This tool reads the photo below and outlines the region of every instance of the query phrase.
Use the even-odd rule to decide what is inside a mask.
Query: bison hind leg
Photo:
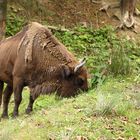
[[[4,91],[3,100],[3,112],[1,117],[4,118],[8,118],[8,106],[10,99],[11,96],[13,92],[13,90],[12,86],[8,85],[7,85]]]
[[[2,103],[2,96],[3,92],[4,82],[2,81],[0,81],[0,107]]]
[[[30,114],[32,112],[33,108],[33,104],[35,100],[35,99],[38,97],[34,98],[32,96],[31,94],[29,98],[29,103],[27,109],[25,111],[26,114]]]

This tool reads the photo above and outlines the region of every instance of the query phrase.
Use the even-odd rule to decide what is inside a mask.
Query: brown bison
[[[41,94],[47,94],[55,92],[60,96],[65,97],[75,96],[79,90],[87,90],[88,86],[87,85],[87,69],[83,66],[85,62],[84,60],[80,62],[76,61],[75,57],[65,48],[65,46],[58,41],[47,28],[38,23],[34,22],[24,27],[22,31],[18,33],[14,36],[6,39],[0,43],[0,100],[2,100],[3,84],[6,83],[7,85],[4,91],[3,98],[3,110],[2,117],[8,117],[8,104],[12,93],[14,92],[14,102],[15,104],[13,114],[14,117],[18,115],[18,109],[22,99],[22,91],[25,86],[28,86],[30,90],[30,97],[28,106],[25,113],[30,113],[32,110],[33,104],[36,98]]]

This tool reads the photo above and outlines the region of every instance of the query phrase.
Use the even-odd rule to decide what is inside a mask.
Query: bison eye
[[[78,78],[77,80],[77,84],[80,86],[82,86],[84,84],[84,80],[82,78]]]

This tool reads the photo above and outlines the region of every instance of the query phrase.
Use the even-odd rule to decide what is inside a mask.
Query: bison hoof
[[[30,114],[32,111],[32,109],[31,108],[27,108],[25,111],[26,114]]]
[[[12,118],[16,118],[18,115],[17,111],[16,113],[15,111],[12,115]]]
[[[8,114],[3,114],[2,113],[1,118],[6,119],[8,119],[8,117],[9,119]]]

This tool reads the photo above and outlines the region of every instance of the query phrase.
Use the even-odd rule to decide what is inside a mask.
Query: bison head
[[[78,65],[77,65],[73,68],[68,67],[67,65],[65,66],[63,66],[62,73],[61,88],[57,91],[60,96],[64,97],[68,97],[75,96],[78,92],[79,90],[86,91],[87,91],[88,87],[87,78],[87,71],[85,67],[84,68],[85,60],[84,58],[82,61],[80,61]]]
[[[47,94],[56,92],[58,96],[65,97],[69,97],[77,95],[77,94],[79,90],[86,91],[88,89],[87,78],[87,71],[85,67],[84,68],[85,60],[82,60],[79,64],[73,67],[72,67],[68,65],[61,65],[61,68],[57,68],[60,69],[52,74],[51,73],[51,78],[44,81],[43,83],[39,84],[31,85],[30,88],[31,93],[35,99],[37,97],[41,94]],[[41,77],[40,74],[39,77]],[[35,77],[36,79],[38,78],[36,77]],[[44,75],[43,77],[45,77]]]

